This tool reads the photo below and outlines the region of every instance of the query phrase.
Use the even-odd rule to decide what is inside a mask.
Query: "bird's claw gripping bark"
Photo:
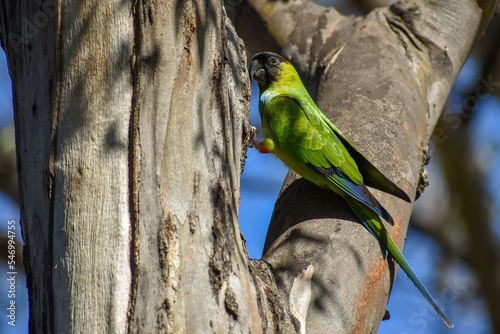
[[[257,148],[259,143],[258,139],[257,138],[257,133],[256,135],[257,130],[256,127],[252,126],[251,127],[250,143],[249,147],[253,147]]]
[[[274,143],[271,138],[266,138],[261,142],[258,141],[256,133],[256,128],[252,126],[251,129],[252,133],[251,134],[250,141],[250,145],[248,146],[252,146],[256,148],[260,153],[265,154],[274,152]]]

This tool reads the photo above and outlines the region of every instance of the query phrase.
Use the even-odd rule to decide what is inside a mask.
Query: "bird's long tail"
[[[422,283],[413,270],[386,230],[379,216],[375,214],[372,210],[356,200],[346,196],[346,200],[353,211],[363,224],[375,237],[386,251],[388,251],[390,254],[413,282],[448,327],[453,328],[454,326],[441,309]]]

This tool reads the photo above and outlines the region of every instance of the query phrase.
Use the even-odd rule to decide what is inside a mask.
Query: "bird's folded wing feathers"
[[[285,153],[296,160],[306,164],[308,163],[321,168],[329,168],[333,166],[338,169],[355,184],[361,184],[363,178],[358,169],[355,162],[339,139],[324,122],[321,117],[313,112],[306,112],[296,100],[283,94],[270,99],[266,106],[264,113],[264,117],[267,121],[272,131],[273,140],[280,143],[280,146]]]
[[[315,172],[324,176],[331,182],[345,193],[361,202],[392,224],[393,220],[386,211],[364,185],[363,178],[358,169],[355,162],[348,152],[343,144],[329,126],[321,117],[321,111],[308,109],[316,106],[308,106],[302,107],[297,100],[288,96],[280,95],[269,100],[264,111],[264,118],[270,128],[272,138],[289,157],[304,164]]]
[[[390,194],[399,198],[411,204],[411,198],[401,189],[397,186],[381,172],[361,153],[356,149],[353,145],[333,124],[323,113],[321,116],[325,122],[337,136],[357,164],[359,170],[363,176],[364,181],[366,185]]]

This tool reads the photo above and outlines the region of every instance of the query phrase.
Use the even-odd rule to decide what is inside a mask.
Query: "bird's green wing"
[[[411,203],[411,199],[409,197],[403,190],[398,187],[381,172],[362,154],[355,148],[352,144],[335,126],[318,108],[307,92],[305,93],[299,88],[290,90],[290,96],[296,100],[305,112],[308,117],[317,124],[321,123],[329,129],[342,144],[348,153],[354,160],[361,175],[364,181],[365,185],[372,187],[390,194]]]
[[[306,112],[297,101],[289,96],[283,94],[275,96],[268,101],[263,111],[263,125],[265,137],[272,139],[274,143],[286,156],[277,156],[284,161],[288,161],[288,165],[304,177],[321,186],[325,185],[325,179],[329,181],[328,187],[343,195],[347,195],[359,201],[389,222],[393,225],[393,219],[366,187],[355,162],[339,139],[327,124],[320,117],[321,112]],[[313,171],[312,175],[309,171]]]
[[[339,139],[326,123],[316,114],[310,113],[306,113],[296,100],[286,95],[278,95],[269,100],[265,107],[263,114],[263,121],[264,133],[266,137],[270,137],[286,154],[294,160],[305,164],[309,164],[317,168],[327,169],[334,167],[343,173],[352,182],[358,185],[362,184],[363,178],[358,169],[355,162]]]
[[[411,199],[409,197],[403,190],[398,187],[372,164],[366,157],[355,148],[352,144],[333,124],[322,112],[320,116],[323,120],[337,136],[349,153],[356,163],[366,185],[390,194],[408,202],[411,203]]]

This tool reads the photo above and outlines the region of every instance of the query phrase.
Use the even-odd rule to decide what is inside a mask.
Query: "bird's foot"
[[[265,154],[274,152],[274,143],[270,138],[266,138],[261,142],[258,141],[256,133],[256,128],[252,126],[251,129],[252,132],[250,138],[250,142],[249,146],[254,147],[261,153]]]
[[[257,133],[256,135],[257,130],[256,127],[252,126],[251,125],[251,129],[250,142],[249,147],[253,147],[257,148],[259,144],[259,142],[257,138]]]

